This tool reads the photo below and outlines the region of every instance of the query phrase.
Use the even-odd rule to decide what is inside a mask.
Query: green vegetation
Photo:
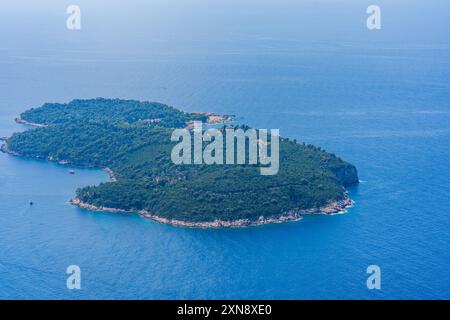
[[[206,121],[206,116],[202,115],[186,113],[163,104],[152,102],[142,102],[134,100],[108,99],[99,98],[95,99],[83,100],[76,99],[67,104],[53,103],[47,103],[39,108],[33,108],[21,114],[22,119],[32,123],[55,125],[65,125],[81,121],[85,123],[96,123],[122,125],[127,124],[144,124],[148,125],[172,128],[177,127],[184,127],[186,122],[191,120]]]
[[[357,182],[357,175],[355,167],[330,154],[311,145],[298,144],[283,138],[280,142],[280,167],[278,175],[262,176],[258,167],[253,165],[174,165],[169,157],[174,143],[169,140],[173,127],[184,127],[186,122],[193,119],[200,120],[198,115],[188,114],[161,104],[118,100],[95,99],[91,100],[75,100],[68,104],[46,104],[41,108],[29,110],[21,115],[22,119],[32,122],[49,124],[48,127],[35,128],[14,135],[7,141],[9,149],[27,157],[64,161],[83,166],[109,167],[114,171],[117,181],[87,187],[77,190],[77,196],[84,202],[94,205],[136,211],[144,209],[161,217],[194,222],[220,220],[253,219],[300,209],[316,208],[344,198],[343,187]],[[143,123],[142,119],[161,119],[160,123]]]

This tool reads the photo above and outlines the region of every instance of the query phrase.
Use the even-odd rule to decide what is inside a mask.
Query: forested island
[[[78,189],[71,203],[86,209],[117,212],[134,212],[160,222],[189,227],[222,227],[255,225],[299,219],[304,214],[341,212],[351,204],[345,188],[358,182],[357,168],[334,155],[310,144],[300,144],[284,137],[280,141],[280,167],[277,175],[263,176],[255,165],[175,165],[169,156],[174,145],[170,138],[174,128],[184,128],[194,121],[217,124],[231,120],[231,116],[221,116],[209,113],[187,113],[163,104],[130,100],[96,98],[87,100],[74,100],[67,104],[47,103],[38,108],[33,108],[21,114],[15,121],[35,127],[6,138],[1,150],[17,156],[42,159],[80,166],[98,167],[107,170],[112,178],[110,182]]]

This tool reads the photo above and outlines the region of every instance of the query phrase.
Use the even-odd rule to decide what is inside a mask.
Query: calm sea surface
[[[420,7],[402,18],[402,9],[385,2],[385,23],[379,34],[365,30],[365,7],[348,2],[343,18],[333,14],[341,9],[334,4],[315,9],[307,4],[298,10],[299,20],[288,6],[262,8],[236,4],[235,12],[222,0],[206,8],[191,0],[188,8],[170,7],[162,2],[146,5],[145,10],[112,2],[113,15],[104,14],[100,4],[80,0],[83,17],[82,30],[74,33],[65,29],[65,7],[56,1],[45,1],[45,6],[23,11],[9,4],[0,16],[0,137],[26,128],[14,123],[13,118],[24,110],[48,102],[66,102],[76,98],[111,97],[158,101],[189,111],[209,111],[237,115],[242,122],[258,128],[279,128],[282,135],[321,146],[357,166],[362,184],[349,190],[355,205],[344,215],[306,217],[298,222],[240,229],[206,230],[177,228],[146,220],[138,216],[87,212],[68,204],[77,187],[97,184],[109,178],[100,170],[74,168],[46,162],[18,158],[0,153],[0,298],[148,298],[152,299],[193,298],[285,298],[289,299],[308,298],[450,298],[450,42],[438,33],[449,27],[440,14],[450,6],[442,1],[431,1],[428,8],[435,8],[436,18],[413,33],[410,28]],[[82,290],[66,290],[66,268],[70,265],[81,266]],[[382,290],[368,291],[366,268],[373,263],[381,267]],[[314,14],[323,15],[324,25],[311,18]],[[394,13],[407,22],[403,24],[393,18]],[[68,169],[76,169],[76,175],[68,175]]]

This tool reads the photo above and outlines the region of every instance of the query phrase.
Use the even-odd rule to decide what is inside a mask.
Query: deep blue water
[[[185,229],[159,224],[137,216],[87,212],[67,204],[77,187],[96,184],[109,178],[101,171],[75,168],[77,175],[68,175],[68,167],[45,162],[17,158],[0,153],[0,298],[201,298],[285,298],[289,299],[314,298],[450,298],[450,170],[450,45],[444,31],[449,27],[442,12],[449,12],[447,3],[440,1],[411,5],[407,16],[402,16],[403,6],[380,1],[386,12],[382,31],[373,34],[365,29],[365,7],[347,0],[345,10],[333,3],[316,7],[306,4],[296,11],[285,0],[281,6],[244,4],[232,6],[221,0],[205,8],[199,2],[191,0],[191,7],[170,7],[158,2],[141,7],[124,7],[114,1],[110,8],[114,13],[102,15],[101,5],[80,1],[83,14],[83,28],[78,34],[65,30],[65,7],[54,1],[45,1],[45,6],[23,11],[13,5],[5,5],[0,23],[0,137],[26,128],[13,122],[13,118],[22,111],[47,101],[65,102],[75,98],[112,97],[159,101],[190,111],[199,110],[239,115],[241,121],[259,128],[279,128],[282,135],[318,145],[356,165],[362,183],[349,191],[356,204],[344,215],[307,217],[297,222],[249,228],[214,230]],[[374,291],[366,288],[366,267],[373,264],[379,265],[382,273],[382,290]],[[66,267],[73,264],[81,266],[82,290],[66,290]],[[314,17],[314,13],[324,15],[323,26]],[[420,11],[434,14],[433,19],[421,16]]]

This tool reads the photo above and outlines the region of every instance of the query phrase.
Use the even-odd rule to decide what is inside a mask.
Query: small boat
[[[70,173],[68,174],[75,174],[75,172],[76,171],[72,170],[67,171]]]
[[[34,202],[33,204],[33,201],[30,201],[29,204],[31,206],[33,206]]]

